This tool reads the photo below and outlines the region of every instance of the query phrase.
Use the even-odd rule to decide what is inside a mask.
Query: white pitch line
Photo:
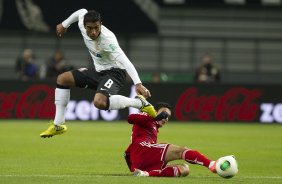
[[[246,176],[242,177],[238,176],[233,177],[235,178],[246,179],[282,179],[282,176]],[[208,178],[218,178],[218,176],[204,176],[205,177]],[[197,178],[203,178],[203,177],[203,176],[192,176],[190,177]]]
[[[252,179],[282,179],[282,176],[252,176],[248,177],[243,177],[241,178]]]

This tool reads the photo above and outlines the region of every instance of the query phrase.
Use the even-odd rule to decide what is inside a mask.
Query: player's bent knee
[[[185,150],[187,150],[187,148],[185,147],[177,147],[179,148],[175,150],[177,155],[178,155],[179,158],[182,158],[182,155]]]
[[[170,145],[167,152],[166,157],[166,161],[170,161],[178,159],[181,159],[182,157],[183,152],[187,149],[184,147],[179,146],[175,145]]]
[[[57,77],[57,84],[63,85],[64,79],[65,76],[63,74],[59,74]]]
[[[57,80],[57,84],[64,86],[74,86],[75,84],[73,76],[71,72],[65,72],[63,73],[59,75],[58,74]]]
[[[94,106],[97,108],[102,110],[106,110],[107,105],[106,107],[106,105],[107,104],[102,101],[95,101],[94,99]]]
[[[178,166],[180,172],[180,176],[182,177],[186,177],[185,176],[189,175],[189,166],[187,164],[183,164]]]
[[[103,98],[96,98],[95,96],[94,101],[95,102],[93,102],[95,107],[102,110],[107,110],[107,101]]]

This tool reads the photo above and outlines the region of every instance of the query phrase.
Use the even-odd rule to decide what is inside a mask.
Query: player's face
[[[89,37],[94,40],[100,35],[101,29],[101,22],[99,21],[95,22],[86,22],[85,26],[86,32]]]
[[[157,113],[157,115],[164,111],[168,113],[170,118],[171,115],[171,113],[170,109],[166,108],[167,107],[163,107],[159,109]],[[165,119],[163,119],[159,121],[158,122],[159,126],[162,127],[163,126],[168,122],[169,118]]]

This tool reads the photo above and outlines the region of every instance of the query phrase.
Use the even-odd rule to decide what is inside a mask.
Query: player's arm
[[[61,23],[56,26],[56,30],[57,36],[62,37],[66,32],[68,27],[73,23],[78,21],[80,16],[84,16],[87,12],[87,10],[85,9],[82,9],[78,10],[72,14],[65,20]]]
[[[169,116],[169,114],[165,111],[163,111],[157,115],[154,119],[155,121],[159,121],[164,119],[167,120],[168,120]]]
[[[143,86],[138,74],[134,66],[122,50],[121,48],[117,48],[117,50],[111,54],[113,55],[113,56],[117,62],[123,65],[126,71],[131,78],[135,86],[136,92],[137,94],[141,94],[142,95],[146,98],[151,97],[150,91],[144,86]]]
[[[133,124],[146,127],[151,126],[151,123],[153,119],[150,116],[141,114],[130,114],[128,117],[128,122],[129,124]]]

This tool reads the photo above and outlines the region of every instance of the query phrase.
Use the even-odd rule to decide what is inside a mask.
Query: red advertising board
[[[282,86],[264,85],[203,85],[162,83],[160,84],[145,84],[151,91],[153,97],[148,100],[153,104],[159,101],[164,101],[169,103],[174,107],[173,112],[173,119],[184,122],[194,121],[217,122],[258,122],[271,123],[273,122],[282,123]],[[26,82],[2,81],[0,84],[0,118],[5,119],[10,118],[53,119],[55,111],[54,98],[54,84],[43,82]],[[120,110],[106,111],[99,110],[93,106],[92,102],[95,92],[91,90],[74,88],[71,91],[71,100],[68,105],[68,109],[66,115],[66,120],[97,120],[101,119],[106,121],[126,119],[129,113],[136,112],[133,108]],[[134,86],[129,85],[124,87],[120,93],[126,96],[133,97],[135,96]]]

